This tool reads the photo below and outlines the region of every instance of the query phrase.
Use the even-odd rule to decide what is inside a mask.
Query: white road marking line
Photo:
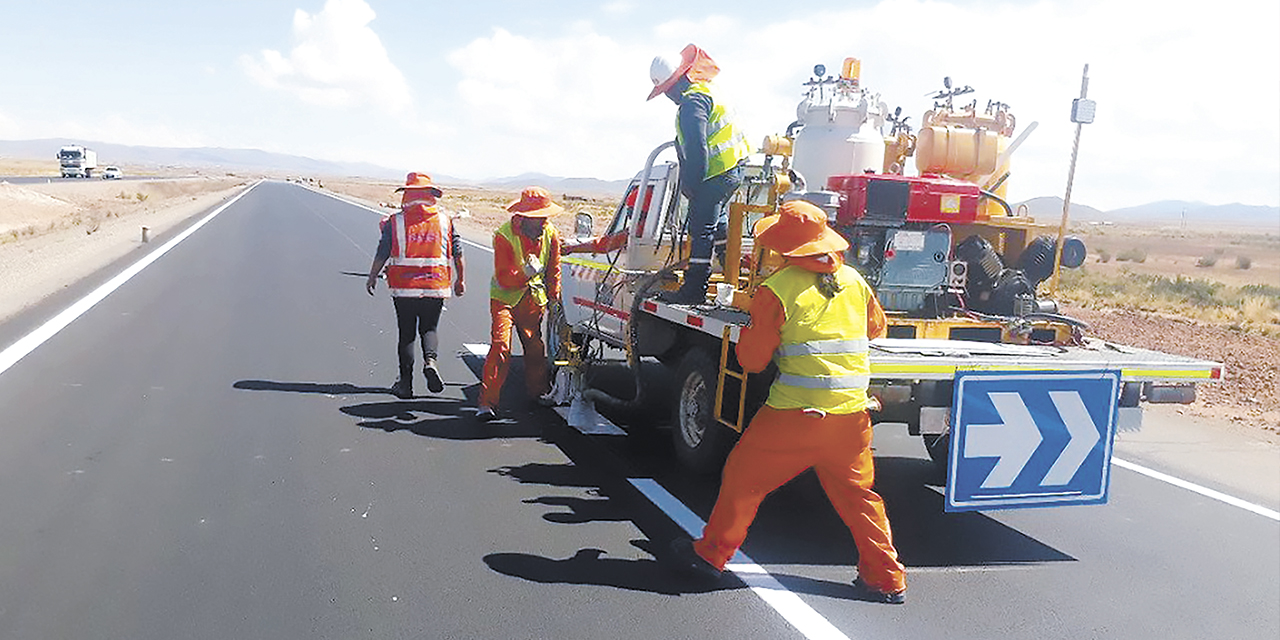
[[[796,595],[785,588],[772,575],[739,550],[725,568],[732,572],[806,637],[813,639],[824,638],[848,640],[848,637],[805,603]],[[652,479],[628,478],[629,482],[694,538],[701,534],[704,523],[699,517]]]
[[[147,255],[104,284],[71,305],[45,323],[0,352],[0,374],[52,337],[144,269],[252,190],[262,182],[261,180],[247,188],[156,250]]]
[[[1276,521],[1280,521],[1280,512],[1260,506],[1232,496],[1138,465],[1112,456],[1112,463],[1121,467],[1149,477],[1158,480],[1186,489],[1212,499],[1258,514]]]
[[[471,355],[478,357],[487,357],[491,345],[485,344],[463,343],[463,350]]]

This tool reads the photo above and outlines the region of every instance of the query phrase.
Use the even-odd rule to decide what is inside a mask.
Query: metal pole
[[[1064,238],[1068,220],[1071,195],[1082,127],[1084,122],[1077,121],[1077,126],[1074,138],[1066,190],[1064,197],[1061,220],[1056,242],[1054,267],[1051,284],[1051,295],[1056,298],[1058,291],[1059,274],[1061,267]],[[1083,68],[1080,100],[1085,100],[1087,96],[1088,84],[1088,63]]]

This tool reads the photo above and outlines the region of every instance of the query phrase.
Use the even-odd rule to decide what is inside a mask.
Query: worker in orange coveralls
[[[536,400],[550,391],[547,362],[542,332],[544,309],[549,304],[559,304],[560,288],[560,241],[555,227],[549,223],[548,218],[563,211],[561,206],[553,202],[547,191],[539,187],[530,187],[523,190],[520,199],[506,207],[513,217],[495,232],[493,243],[495,266],[490,292],[491,326],[491,345],[485,362],[477,418],[485,422],[495,418],[501,389],[507,376],[513,325],[523,346],[526,390]]]
[[[775,356],[779,372],[764,406],[759,410],[726,461],[719,496],[700,540],[676,539],[671,546],[680,571],[705,578],[717,577],[743,541],[764,497],[808,468],[814,468],[827,496],[851,532],[858,550],[858,576],[853,585],[860,599],[895,604],[904,602],[905,569],[898,559],[884,505],[873,487],[872,426],[868,413],[868,340],[885,335],[887,321],[873,291],[855,269],[843,264],[840,253],[850,245],[827,226],[825,212],[805,201],[790,201],[781,206],[780,213],[763,218],[754,226],[755,241],[785,257],[784,266],[765,280],[750,304],[750,325],[743,330],[735,352],[745,371],[761,372]]]

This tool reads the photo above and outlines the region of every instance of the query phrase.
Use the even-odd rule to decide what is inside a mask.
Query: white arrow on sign
[[[1057,409],[1071,438],[1067,445],[1047,473],[1041,483],[1042,486],[1054,486],[1068,484],[1082,465],[1101,437],[1096,425],[1089,413],[1080,394],[1074,391],[1050,391],[1048,395]]]
[[[970,458],[983,457],[999,457],[998,462],[981,485],[983,489],[1010,487],[1027,462],[1042,442],[1043,438],[1024,402],[1018,392],[993,392],[988,395],[1003,423],[990,425],[969,425],[964,444],[964,457]]]

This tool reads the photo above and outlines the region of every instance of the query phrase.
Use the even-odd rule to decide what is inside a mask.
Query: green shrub
[[[1215,266],[1218,259],[1216,255],[1209,255],[1201,257],[1197,260],[1196,265],[1198,267],[1211,267]]]
[[[1236,269],[1246,270],[1250,269],[1252,265],[1252,261],[1250,257],[1243,255],[1239,255],[1236,259]]]
[[[1144,263],[1147,257],[1147,253],[1146,250],[1140,247],[1134,247],[1121,252],[1116,256],[1116,260],[1121,262],[1128,261],[1138,263]]]
[[[1098,252],[1098,257],[1099,261],[1103,263],[1107,263],[1111,260],[1111,256],[1110,252],[1104,249],[1100,249]]]

